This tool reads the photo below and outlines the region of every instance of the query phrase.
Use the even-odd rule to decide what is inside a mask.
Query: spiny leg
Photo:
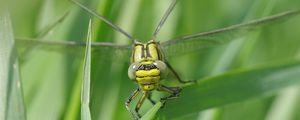
[[[145,91],[141,98],[139,100],[136,106],[135,111],[137,114],[140,119],[140,116],[138,112],[146,98],[148,97],[149,93],[150,92]]]
[[[165,62],[167,66],[175,76],[177,80],[181,83],[185,83],[183,84],[188,83],[195,83],[198,81],[195,80],[183,81],[179,76],[175,70],[173,68],[168,62],[169,61],[165,61]]]
[[[162,109],[164,106],[166,101],[168,100],[177,98],[180,94],[179,94],[182,89],[183,88],[177,87],[168,87],[163,85],[159,85],[158,90],[161,91],[167,92],[171,94],[170,95],[165,97],[161,98],[161,101],[163,105],[162,104]]]
[[[127,99],[125,103],[125,104],[127,111],[129,111],[132,115],[134,118],[134,119],[138,119],[139,117],[138,113],[136,113],[136,112],[131,110],[129,106],[129,105],[133,99],[137,96],[140,91],[140,88],[138,88],[133,92],[132,93]]]
[[[148,97],[146,98],[154,105],[157,103],[150,97],[152,97],[152,93],[149,93]]]

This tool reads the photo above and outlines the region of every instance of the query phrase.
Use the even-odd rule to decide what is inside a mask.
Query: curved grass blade
[[[289,86],[296,85],[300,83],[300,61],[296,61],[291,63],[261,67],[253,69],[243,70],[229,72],[221,75],[200,80],[199,80],[198,84],[190,85],[185,87],[181,95],[178,99],[168,102],[165,108],[160,111],[161,115],[167,118],[174,118],[194,113],[210,108],[225,105],[231,103],[237,102],[256,97],[260,97],[273,94],[280,90]]]
[[[15,46],[11,22],[9,15],[7,12],[3,12],[5,13],[0,13],[0,107],[0,119],[3,120],[25,120],[26,118],[24,106],[21,81],[20,82],[19,70],[16,51]]]
[[[235,38],[241,36],[246,33],[263,26],[266,25],[278,23],[293,17],[299,14],[300,10],[292,10],[286,12],[280,13],[275,15],[252,21],[223,28],[206,32],[202,32],[189,35],[173,39],[170,40],[162,43],[163,48],[166,53],[167,56],[172,56],[173,54],[177,54],[176,55],[185,53],[197,50],[203,48],[205,48],[223,44],[231,41]]]
[[[142,116],[141,120],[150,120],[154,119],[156,114],[161,107],[162,105],[161,101],[160,103],[159,101],[156,105],[155,103],[155,107],[154,105],[144,116]]]
[[[87,40],[86,51],[85,55],[84,68],[84,76],[82,80],[82,85],[81,102],[81,120],[91,120],[91,114],[89,106],[90,100],[90,78],[91,60],[91,26],[91,20],[90,20],[88,29]]]

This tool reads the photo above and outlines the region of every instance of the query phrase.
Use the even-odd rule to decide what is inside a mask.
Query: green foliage
[[[14,83],[19,80],[18,71],[13,70],[12,75],[16,75],[14,80],[0,78],[0,103],[0,119],[10,114],[19,115],[19,119],[37,120],[46,119],[63,119],[72,120],[81,119],[108,120],[131,119],[130,113],[125,108],[124,101],[137,86],[127,76],[130,54],[125,51],[112,50],[108,48],[91,48],[91,60],[88,64],[89,57],[84,55],[89,53],[84,46],[56,46],[51,44],[41,45],[30,42],[21,41],[21,39],[28,38],[36,40],[44,40],[56,42],[86,42],[86,36],[94,42],[110,42],[121,45],[130,44],[130,40],[101,21],[83,11],[69,1],[53,0],[29,0],[25,2],[18,2],[11,10],[14,35],[9,24],[10,20],[7,16],[1,16],[0,41],[0,52],[6,53],[12,48],[6,49],[7,43],[1,43],[7,41],[12,41],[16,37],[19,59],[23,93]],[[141,109],[142,119],[178,119],[221,120],[238,120],[242,119],[251,120],[271,120],[276,119],[295,120],[300,118],[298,113],[300,97],[299,83],[300,35],[300,29],[299,16],[286,21],[282,21],[256,29],[250,33],[245,32],[236,39],[229,39],[229,44],[222,44],[195,51],[191,51],[187,54],[180,54],[180,51],[167,58],[170,63],[184,80],[200,80],[196,85],[183,85],[171,82],[175,78],[171,76],[165,82],[177,86],[184,86],[181,96],[177,99],[169,101],[163,109],[159,109],[161,105],[160,101],[154,106],[147,100]],[[230,0],[226,1],[220,0],[201,1],[197,0],[180,0],[158,35],[158,41],[164,41],[193,33],[215,29],[256,19],[299,8],[299,0],[282,1],[278,0]],[[90,8],[95,10],[143,42],[149,40],[160,18],[172,0],[89,0],[81,2]],[[9,57],[1,55],[0,68],[8,65],[1,74],[10,71],[16,61],[12,60],[4,61]],[[17,105],[20,111],[16,111],[2,106],[12,106],[9,104]],[[152,95],[157,102],[162,95],[156,92]],[[92,18],[92,29],[89,25],[89,18]],[[5,91],[11,91],[10,98]],[[90,84],[86,74],[90,74]],[[3,19],[9,21],[8,23],[2,23]],[[18,55],[13,52],[9,52],[13,56]],[[1,102],[4,100],[13,100],[10,102]],[[136,100],[130,106],[134,107]],[[225,37],[232,36],[224,33]],[[24,97],[24,106],[23,104],[22,93]],[[25,104],[27,110],[23,110]]]
[[[300,80],[299,78],[300,66],[299,61],[293,63],[282,65],[274,65],[271,67],[263,67],[252,69],[239,71],[239,70],[226,73],[216,76],[210,78],[206,78],[202,80],[199,80],[197,85],[186,86],[181,97],[177,100],[169,103],[167,108],[161,111],[163,115],[165,115],[169,118],[174,118],[193,113],[209,108],[224,105],[230,103],[241,101],[246,99],[257,98],[267,95],[271,95],[288,86],[299,84]],[[176,108],[184,109],[184,111],[177,109]],[[180,104],[184,102],[186,104]]]
[[[159,102],[155,105],[149,110],[148,111],[141,119],[142,120],[150,120],[154,119],[156,114],[161,107],[162,107],[162,103],[160,102]]]
[[[14,48],[15,44],[13,33],[10,16],[8,12],[7,11],[3,12],[0,12],[0,107],[0,119],[7,120],[24,120],[26,119],[24,103],[23,102],[23,97],[19,72],[19,65],[17,59],[17,55],[15,47]]]
[[[92,22],[90,19],[88,30],[86,50],[85,54],[84,67],[84,76],[82,80],[82,84],[81,99],[81,119],[84,120],[91,120],[91,116],[89,104],[90,98],[90,77],[91,59],[91,32],[92,28],[91,26]]]

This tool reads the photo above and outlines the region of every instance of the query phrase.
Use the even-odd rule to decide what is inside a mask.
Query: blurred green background
[[[48,49],[28,43],[17,43],[26,114],[27,120],[55,120],[60,119],[73,120],[80,119],[80,110],[81,82],[83,74],[84,47],[72,47],[65,49],[52,48]],[[300,59],[300,21],[299,17],[280,23],[273,24],[245,35],[241,38],[228,44],[212,48],[203,49],[185,54],[180,54],[167,58],[184,80],[196,80],[221,74],[227,71],[240,69],[245,70],[258,66],[272,64],[286,63]],[[111,42],[122,45],[131,43],[121,34],[115,31],[104,23],[80,9],[69,1],[63,0],[27,0],[25,1],[14,1],[11,18],[15,38],[33,38],[57,41],[85,41],[87,36],[88,22],[91,17],[93,21],[93,27],[92,38],[94,42]],[[159,34],[158,41],[165,41],[173,38],[192,33],[211,30],[256,19],[289,10],[299,8],[300,0],[179,0],[176,7]],[[130,119],[130,114],[126,111],[124,103],[126,99],[137,86],[127,76],[127,71],[129,64],[129,54],[104,48],[92,53],[91,88],[90,108],[92,120],[125,120]],[[196,111],[176,117],[176,119],[201,120],[300,120],[300,85],[294,85],[270,95],[253,97],[228,104],[217,105],[204,111]],[[172,0],[86,0],[81,2],[90,8],[96,10],[104,16],[124,29],[138,39],[144,42],[150,39],[155,27]],[[68,11],[70,12],[65,19],[44,36],[40,34],[52,25]],[[147,100],[141,111],[142,115],[151,108],[151,104]],[[186,108],[177,107],[177,111],[185,111]],[[190,101],[196,100],[190,95]],[[153,97],[158,100],[158,94]],[[172,119],[162,117],[158,119]]]

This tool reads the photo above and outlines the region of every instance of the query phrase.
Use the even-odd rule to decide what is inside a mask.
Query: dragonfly
[[[234,25],[206,32],[198,32],[168,40],[160,43],[157,39],[158,34],[177,4],[177,0],[173,0],[166,11],[164,13],[154,31],[151,39],[145,43],[140,42],[129,34],[124,30],[110,21],[106,18],[93,10],[88,8],[76,0],[70,0],[76,5],[85,11],[101,20],[115,30],[129,39],[131,43],[130,45],[122,45],[106,42],[96,42],[92,43],[92,46],[95,50],[105,48],[130,53],[132,54],[130,59],[131,63],[128,69],[128,77],[138,84],[138,86],[128,98],[125,103],[126,109],[130,112],[134,119],[138,119],[142,116],[138,113],[146,98],[155,105],[155,101],[151,97],[151,91],[156,90],[169,93],[169,95],[160,99],[160,101],[164,104],[169,100],[179,97],[182,88],[177,86],[175,87],[171,87],[161,84],[162,80],[166,79],[167,70],[172,73],[180,83],[187,84],[195,84],[197,81],[191,81],[183,80],[167,60],[168,56],[172,56],[174,54],[184,53],[218,45],[227,43],[233,40],[237,37],[254,29],[259,27],[276,23],[290,18],[299,14],[300,10],[292,10],[263,18],[244,23]],[[64,42],[59,42],[31,39],[19,39],[18,42],[22,42],[25,44],[34,44],[41,45],[56,46],[64,48],[65,46],[72,47],[76,47],[85,46],[86,44],[82,42],[76,42],[72,41]],[[139,99],[134,110],[129,107],[133,99],[137,97],[140,92],[142,95]]]

